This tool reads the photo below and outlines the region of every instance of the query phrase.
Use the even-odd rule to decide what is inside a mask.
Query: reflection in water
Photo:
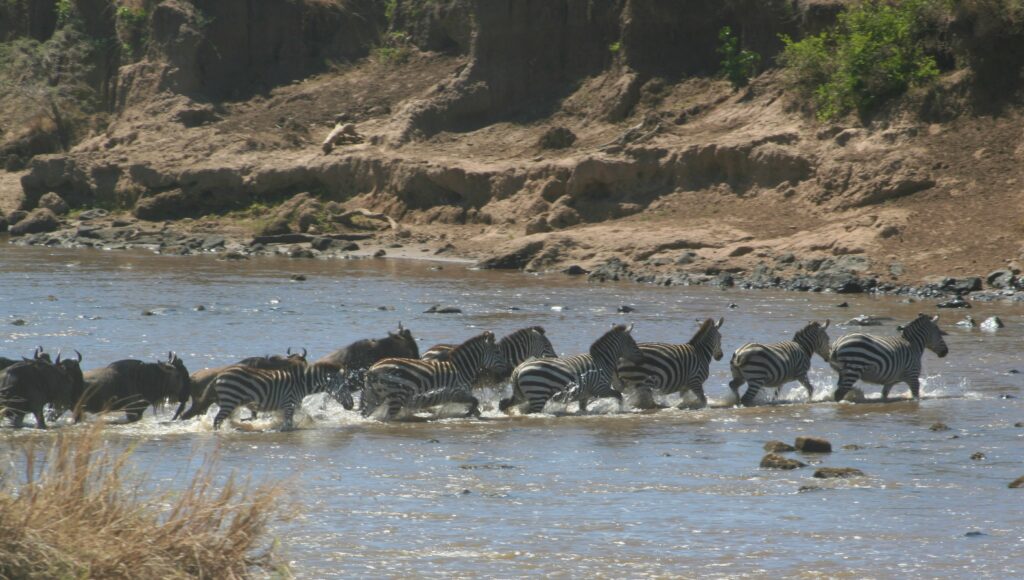
[[[1024,377],[1006,372],[1021,367],[1022,310],[1010,305],[975,305],[975,318],[999,313],[1008,327],[994,334],[958,329],[945,319],[951,354],[943,360],[926,353],[922,402],[871,403],[880,388],[868,385],[869,404],[828,403],[835,376],[816,358],[811,376],[816,391],[813,405],[795,383],[782,388],[780,405],[740,409],[730,407],[728,355],[746,341],[782,341],[808,320],[871,314],[895,319],[871,332],[886,333],[933,305],[883,298],[587,284],[563,277],[469,271],[451,263],[435,272],[427,264],[398,261],[321,261],[260,258],[243,261],[3,246],[0,254],[5,283],[0,291],[0,356],[30,354],[35,346],[82,350],[86,370],[125,357],[156,359],[175,349],[192,371],[249,356],[306,347],[312,359],[359,338],[382,335],[402,321],[426,346],[460,340],[487,328],[499,333],[541,323],[559,353],[580,353],[614,321],[635,321],[638,341],[688,340],[699,318],[724,315],[723,361],[714,363],[706,388],[713,406],[697,411],[614,413],[615,406],[598,404],[588,416],[504,417],[494,411],[500,393],[487,393],[483,419],[380,424],[313,396],[296,433],[276,433],[273,418],[213,434],[210,415],[187,423],[169,423],[170,408],[135,425],[111,427],[108,435],[114,444],[137,444],[136,462],[170,490],[188,480],[198,452],[218,448],[226,467],[259,477],[292,478],[298,518],[275,526],[299,577],[388,576],[515,576],[530,574],[619,576],[954,577],[1021,577],[1024,512],[1012,508],[1021,498],[1005,484],[1024,473],[1021,398]],[[800,456],[810,467],[785,473],[758,469],[765,440],[791,441],[800,434],[830,438],[834,454]],[[816,466],[859,467],[868,477],[851,480],[819,480],[810,476]],[[464,315],[424,314],[435,303],[458,305]],[[45,439],[51,434],[3,429],[0,437]],[[622,303],[637,307],[629,316],[615,313]],[[968,459],[976,450],[986,453],[983,462]],[[293,273],[306,274],[307,282],[290,282]],[[941,420],[951,431],[928,429]],[[850,329],[830,328],[833,338]]]

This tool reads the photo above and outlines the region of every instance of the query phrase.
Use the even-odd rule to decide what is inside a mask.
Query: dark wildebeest
[[[76,351],[77,359],[64,359],[58,354],[55,362],[50,362],[49,357],[39,356],[38,350],[36,358],[16,363],[0,372],[0,405],[3,409],[3,416],[12,417],[14,426],[18,428],[22,427],[25,415],[30,412],[36,417],[37,427],[45,429],[46,425],[43,412],[45,405],[49,404],[57,415],[69,408],[76,406],[82,397],[84,390],[84,379],[80,366],[81,354]]]
[[[210,406],[216,401],[216,395],[214,391],[207,388],[220,373],[234,366],[245,366],[268,370],[278,369],[293,366],[305,366],[307,352],[304,347],[301,354],[291,353],[290,347],[284,355],[270,355],[246,358],[232,365],[205,369],[195,372],[190,376],[188,388],[179,396],[180,403],[172,420],[180,419],[185,420],[205,413]],[[185,406],[190,397],[192,404],[188,410],[183,412]],[[256,413],[254,409],[251,419],[256,419]]]
[[[362,339],[335,351],[317,360],[316,362],[325,362],[340,366],[345,374],[340,388],[352,393],[362,388],[365,371],[377,362],[386,358],[419,358],[419,349],[410,331],[399,324],[397,332],[389,332],[387,337],[380,339]]]
[[[25,358],[19,359],[11,359],[4,357],[0,357],[0,371],[1,371],[17,363],[36,360],[41,360],[48,363],[52,362],[49,354],[44,352],[42,346],[40,346],[35,349],[32,359]]]
[[[189,374],[183,362],[171,351],[167,360],[150,363],[132,359],[116,361],[106,367],[89,371],[84,374],[86,389],[83,406],[84,410],[95,413],[110,411],[125,411],[128,422],[139,421],[149,406],[155,406],[169,399],[177,401],[183,392],[187,392],[189,384]]]

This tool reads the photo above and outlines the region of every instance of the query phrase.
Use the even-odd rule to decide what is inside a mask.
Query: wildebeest
[[[76,351],[77,359],[62,359],[59,353],[55,362],[50,362],[49,356],[41,356],[38,350],[35,358],[18,362],[0,372],[0,404],[4,416],[13,418],[13,425],[18,428],[22,427],[25,414],[30,412],[36,417],[37,427],[46,429],[46,424],[43,412],[45,405],[49,404],[58,415],[65,410],[78,404],[84,391],[84,380],[80,365],[81,354]]]
[[[4,357],[0,357],[0,371],[1,371],[17,363],[22,362],[36,360],[42,360],[46,362],[52,362],[49,354],[44,352],[42,346],[40,346],[35,349],[32,359],[24,358],[20,359],[12,359]]]
[[[403,358],[418,359],[420,355],[418,347],[410,331],[399,324],[397,332],[389,332],[387,337],[380,339],[362,339],[335,351],[317,360],[316,362],[326,362],[340,366],[346,373],[340,388],[353,392],[362,388],[365,371],[376,363],[386,358]]]
[[[138,421],[150,405],[155,406],[169,399],[178,401],[182,393],[189,390],[189,374],[183,362],[171,351],[167,360],[150,363],[132,359],[116,361],[106,367],[89,371],[84,374],[86,386],[83,407],[88,412],[125,411],[128,422]]]
[[[231,365],[199,370],[190,376],[188,388],[179,397],[180,403],[172,420],[182,419],[186,420],[205,413],[210,406],[216,402],[216,396],[212,389],[207,388],[219,374],[234,366],[244,366],[268,370],[286,368],[292,366],[305,366],[307,362],[307,351],[303,348],[301,353],[292,353],[290,347],[284,355],[269,355],[253,357],[249,357]],[[183,412],[185,406],[190,397],[192,402],[188,410]],[[252,419],[256,418],[256,411],[253,411]]]

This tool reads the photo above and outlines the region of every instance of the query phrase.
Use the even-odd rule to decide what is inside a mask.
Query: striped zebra
[[[220,373],[208,388],[214,389],[219,407],[214,423],[214,430],[240,406],[250,406],[262,411],[284,410],[285,418],[283,430],[293,430],[293,418],[295,410],[301,407],[302,401],[306,396],[325,391],[337,392],[346,409],[353,409],[353,401],[348,391],[340,388],[344,374],[339,366],[329,363],[319,362],[305,367],[292,366],[288,368],[270,369],[261,369],[243,366],[233,366]]]
[[[403,408],[409,410],[421,409],[445,403],[464,403],[470,406],[467,416],[479,415],[479,402],[471,393],[471,385],[482,369],[499,368],[503,365],[502,358],[491,332],[485,332],[470,339],[451,350],[447,360],[430,360],[391,358],[377,362],[367,371],[360,409],[363,416],[368,418],[380,405],[387,405],[385,420],[395,418]]]
[[[721,336],[719,329],[725,320],[721,318],[716,322],[709,318],[702,322],[699,328],[687,344],[657,343],[640,343],[639,348],[644,358],[638,362],[624,362],[619,365],[618,372],[624,386],[648,395],[652,389],[664,394],[691,391],[698,397],[701,407],[706,406],[707,399],[702,386],[708,377],[711,359],[720,360],[723,356],[721,349]]]
[[[527,361],[516,367],[512,374],[513,397],[500,400],[499,410],[507,412],[512,408],[526,406],[526,413],[541,412],[548,401],[554,398],[561,401],[578,400],[581,412],[585,412],[589,400],[593,398],[613,397],[622,402],[622,394],[613,387],[618,380],[616,368],[620,358],[639,362],[643,356],[631,335],[632,326],[614,325],[611,329],[593,343],[588,354],[580,354],[567,357]]]
[[[931,317],[925,314],[920,315],[906,325],[898,328],[900,335],[883,337],[859,333],[849,334],[838,339],[832,346],[828,362],[840,374],[834,397],[835,402],[844,399],[857,380],[882,385],[882,400],[887,401],[890,390],[897,383],[904,382],[908,385],[913,398],[918,399],[920,395],[919,379],[922,355],[925,348],[933,351],[938,357],[943,358],[949,353],[943,337],[946,333],[937,326],[938,316]]]
[[[472,388],[494,388],[502,386],[510,378],[512,370],[525,361],[538,358],[552,358],[558,356],[550,341],[546,336],[544,327],[539,326],[533,326],[518,330],[500,339],[497,344],[505,365],[502,370],[482,371],[474,383]],[[425,360],[446,360],[455,346],[450,344],[438,344],[425,351],[421,358]]]
[[[796,332],[792,340],[770,344],[747,343],[736,350],[730,363],[733,380],[728,384],[738,400],[744,406],[752,405],[761,388],[775,389],[776,393],[783,384],[796,380],[807,390],[808,402],[813,398],[813,387],[809,381],[807,374],[810,368],[812,355],[816,353],[828,362],[830,339],[826,331],[830,321],[826,320],[823,325],[817,322],[811,322]],[[745,382],[749,386],[741,399],[739,389]]]

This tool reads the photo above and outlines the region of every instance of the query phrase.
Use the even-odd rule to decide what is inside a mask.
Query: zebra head
[[[468,340],[451,350],[450,359],[457,366],[461,366],[459,361],[475,361],[473,372],[481,370],[492,369],[500,372],[505,369],[507,365],[496,343],[492,332],[486,331]]]
[[[794,341],[805,347],[809,353],[817,353],[825,361],[829,361],[830,345],[830,338],[826,331],[831,321],[827,319],[823,324],[815,321],[808,323],[805,327],[798,331],[794,337]]]
[[[721,349],[721,336],[719,329],[725,321],[723,316],[716,322],[710,318],[706,319],[702,322],[700,327],[688,343],[697,348],[710,352],[715,361],[723,359],[723,353]]]
[[[642,364],[644,360],[644,355],[631,335],[633,325],[613,324],[611,329],[593,343],[590,348],[590,353],[595,362],[611,371],[615,371],[619,359],[623,359],[633,364]]]
[[[544,328],[539,325],[518,330],[504,337],[498,341],[498,346],[507,365],[515,366],[533,358],[553,358],[558,356],[546,335]]]
[[[931,316],[921,313],[918,317],[906,325],[898,328],[905,339],[912,343],[919,344],[932,351],[941,359],[948,354],[948,347],[942,337],[947,334],[937,326],[939,315]]]

